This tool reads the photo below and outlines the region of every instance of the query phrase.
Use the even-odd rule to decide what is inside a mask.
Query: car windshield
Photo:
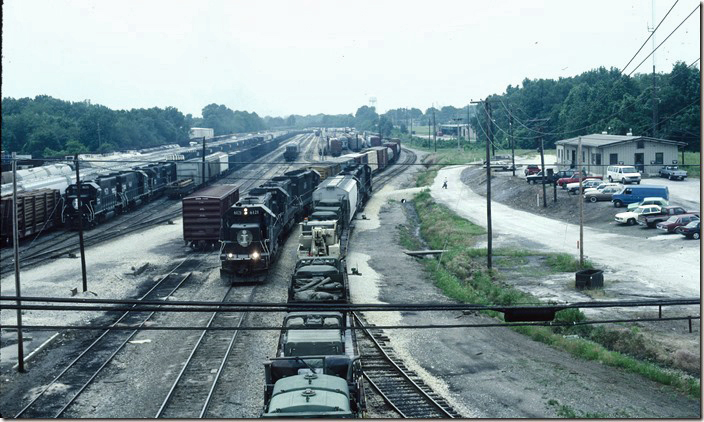
[[[673,223],[677,221],[678,219],[678,217],[677,216],[673,216],[669,218],[665,221],[668,223]]]
[[[636,214],[641,214],[647,211],[650,211],[650,208],[646,208],[640,207],[638,208],[636,208],[633,212]]]
[[[637,172],[635,168],[633,167],[624,167],[622,171],[624,172],[622,173],[635,173]]]
[[[698,226],[700,222],[698,219],[687,224],[686,227],[690,228],[694,228]]]

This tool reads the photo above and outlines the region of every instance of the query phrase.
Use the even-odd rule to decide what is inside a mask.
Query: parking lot
[[[613,222],[613,215],[624,210],[603,202],[598,204],[585,203],[585,215],[590,215],[591,221],[584,229],[584,255],[605,271],[605,278],[628,283],[630,290],[640,296],[657,297],[686,297],[699,296],[700,288],[699,278],[700,258],[699,242],[685,239],[678,234],[663,235],[653,229],[644,229],[639,226],[621,226]],[[529,193],[516,184],[515,191],[505,192],[507,198],[534,207],[531,212],[492,200],[492,225],[496,242],[500,243],[503,238],[522,238],[545,251],[563,252],[578,256],[579,225],[574,222],[578,214],[578,197],[570,195],[558,188],[558,201],[568,205],[569,218],[560,218],[541,206],[542,187],[525,183],[525,187],[533,190]],[[485,185],[474,185],[466,178],[462,182],[462,174],[467,166],[454,166],[440,171],[431,188],[433,197],[460,215],[479,225],[486,226],[486,199],[478,193],[485,191]],[[670,190],[670,203],[699,211],[699,180],[671,181],[664,179],[644,179],[643,184],[666,184]],[[497,173],[493,179],[499,182],[500,178],[511,178],[511,172]],[[448,180],[448,189],[440,189],[445,176]],[[552,186],[547,186],[548,200],[552,200]],[[545,162],[554,162],[554,157],[546,158]],[[534,163],[536,159],[532,158],[523,161]],[[491,189],[497,196],[501,190]],[[521,168],[516,174],[523,175]]]

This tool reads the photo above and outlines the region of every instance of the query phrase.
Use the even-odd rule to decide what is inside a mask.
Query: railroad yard
[[[120,326],[136,329],[102,331],[74,329],[24,330],[28,372],[16,373],[16,331],[3,329],[0,366],[4,394],[0,402],[3,416],[33,417],[108,418],[254,418],[262,414],[265,373],[264,362],[277,356],[279,330],[216,329],[220,327],[279,327],[286,312],[161,312],[158,306],[137,312],[92,312],[24,310],[23,325]],[[401,417],[556,417],[561,406],[582,415],[594,414],[609,417],[697,417],[701,402],[639,376],[594,362],[586,362],[504,327],[435,329],[380,329],[356,330],[352,337],[361,360],[367,418]],[[184,244],[180,202],[158,199],[86,233],[87,292],[81,292],[81,272],[75,232],[51,232],[39,240],[23,243],[22,296],[100,299],[139,299],[143,301],[199,301],[219,303],[287,303],[291,274],[296,272],[300,229],[297,224],[281,246],[280,258],[273,263],[263,284],[239,284],[220,272],[220,250],[198,250]],[[415,211],[408,201],[425,188],[413,187],[421,166],[411,166],[427,153],[403,148],[396,165],[375,174],[371,197],[350,223],[346,276],[351,304],[453,303],[430,279],[423,261],[404,254],[396,227],[417,224]],[[695,267],[680,266],[681,278],[669,277],[667,285],[660,283],[659,265],[622,269],[615,260],[626,252],[608,250],[615,237],[626,241],[681,242],[680,236],[654,239],[639,234],[607,233],[593,217],[587,231],[588,257],[606,270],[604,291],[609,299],[699,296]],[[496,247],[516,246],[572,252],[573,221],[561,222],[526,212],[538,188],[499,172],[494,177],[500,189],[509,190],[512,183],[522,188],[526,206],[500,204],[516,196],[496,197]],[[319,154],[322,137],[305,132],[215,184],[238,183],[242,193],[266,179],[304,166],[319,165],[327,158]],[[482,225],[481,170],[471,167],[442,168],[429,189],[435,200]],[[449,311],[361,311],[355,325],[402,326],[432,324],[487,324],[493,320],[483,314]],[[590,296],[575,291],[564,274],[547,278],[515,277],[514,285],[543,299],[570,302],[590,300]],[[642,328],[660,342],[670,342],[699,356],[699,325],[689,335],[681,322],[644,324]],[[674,256],[689,256],[698,269],[699,242],[690,241],[677,248]],[[683,189],[672,187],[673,197],[698,206],[691,180]],[[11,265],[3,258],[3,296],[14,295]],[[565,232],[564,243],[543,243],[536,229]],[[291,142],[299,145],[301,157],[281,165],[283,150],[291,150]],[[148,330],[152,327],[180,327],[189,325],[208,326],[213,330]],[[15,323],[15,310],[3,309],[0,317],[4,326]],[[612,318],[624,315],[615,310],[593,310],[588,314]],[[698,314],[698,306],[675,311]],[[448,190],[440,187],[444,178],[450,181]]]
[[[701,220],[701,2],[630,0],[626,2],[417,2],[303,2],[18,0],[3,2],[3,77],[0,200],[0,418],[9,419],[541,419],[702,419]],[[598,22],[588,30],[574,21]]]

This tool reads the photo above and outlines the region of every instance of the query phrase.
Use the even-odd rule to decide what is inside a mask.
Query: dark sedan
[[[700,239],[700,220],[695,220],[684,226],[677,227],[674,232],[681,234],[687,238],[692,238],[696,240]]]
[[[668,233],[674,233],[677,228],[688,224],[693,221],[699,221],[699,219],[696,215],[690,214],[682,214],[678,215],[674,215],[664,221],[657,223],[656,228],[660,230],[664,231]]]

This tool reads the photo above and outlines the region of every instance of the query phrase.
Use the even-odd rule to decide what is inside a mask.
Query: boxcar
[[[239,200],[239,190],[237,186],[231,185],[215,185],[200,190],[182,199],[184,240],[186,244],[198,249],[212,248],[219,242],[222,218],[229,207]]]

